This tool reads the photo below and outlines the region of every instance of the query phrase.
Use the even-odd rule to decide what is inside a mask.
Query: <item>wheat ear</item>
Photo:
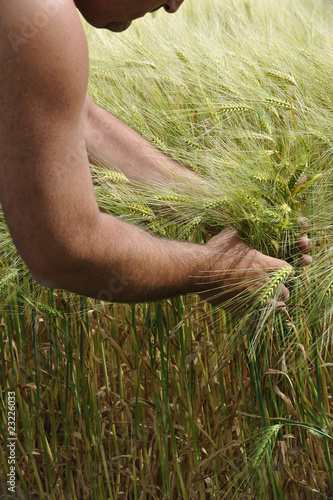
[[[262,306],[266,303],[268,299],[272,297],[279,285],[285,281],[292,271],[292,268],[287,265],[282,267],[273,273],[272,274],[270,279],[268,283],[264,287],[258,298],[258,303]]]

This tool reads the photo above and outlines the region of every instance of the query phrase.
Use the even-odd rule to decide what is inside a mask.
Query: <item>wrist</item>
[[[214,257],[212,250],[206,245],[208,244],[202,245],[196,244],[192,246],[195,247],[195,252],[194,263],[195,261],[194,271],[189,277],[189,289],[188,293],[200,294],[205,292],[211,289],[214,281],[213,263]]]

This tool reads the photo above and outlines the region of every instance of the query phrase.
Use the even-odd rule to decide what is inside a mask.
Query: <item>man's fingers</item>
[[[285,286],[281,284],[278,288],[277,291],[277,295],[280,300],[284,302],[290,299],[290,294],[289,290]]]
[[[298,247],[300,251],[300,252],[305,253],[311,251],[312,247],[312,243],[310,239],[306,236],[302,236],[298,241]]]
[[[299,239],[297,244],[299,251],[303,254],[300,258],[300,263],[303,267],[311,264],[313,260],[311,256],[306,254],[312,250],[313,245],[311,241],[307,236],[307,232],[311,229],[312,225],[308,218],[304,217],[300,217],[297,219],[299,226],[299,230],[302,235]]]
[[[302,255],[300,258],[300,262],[302,266],[306,266],[312,264],[313,260],[313,258],[309,255]]]
[[[268,306],[273,307],[274,307],[276,312],[278,313],[285,312],[286,310],[286,305],[285,303],[281,301],[277,301],[273,299],[268,299],[267,304]]]
[[[297,220],[299,227],[301,233],[306,233],[311,229],[312,225],[308,218],[304,217],[299,217]]]
[[[299,187],[301,185],[306,183],[307,181],[307,177],[306,175],[302,175],[298,181],[297,182],[295,186],[295,188]]]

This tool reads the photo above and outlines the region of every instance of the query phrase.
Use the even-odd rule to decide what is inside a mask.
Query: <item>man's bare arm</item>
[[[16,53],[6,34],[20,30],[21,19],[33,19],[37,11],[44,8],[44,0],[1,2],[0,37],[0,61],[3,72],[0,94],[2,117],[0,124],[0,196],[7,222],[15,244],[36,279],[49,286],[63,288],[82,294],[122,302],[150,300],[186,293],[205,292],[205,297],[217,303],[235,294],[230,285],[240,282],[247,288],[249,278],[262,283],[267,280],[267,271],[286,263],[264,256],[248,247],[229,231],[220,234],[205,245],[190,244],[158,238],[134,226],[100,212],[95,199],[85,144],[85,116],[84,107],[88,75],[88,53],[85,36],[75,6],[71,0],[57,0],[59,10],[50,23],[43,27]],[[224,295],[214,300],[208,291],[213,288],[223,287]],[[289,294],[284,288],[284,298]],[[208,273],[204,279],[197,278]]]
[[[85,105],[85,134],[87,150],[90,163],[109,168],[113,165],[131,180],[147,185],[165,185],[173,187],[182,185],[185,191],[203,189],[214,193],[214,188],[207,180],[167,157],[130,127],[113,115],[95,104],[87,93]]]
[[[77,12],[71,1],[64,1],[50,24],[41,29],[17,54],[5,37],[1,42],[1,60],[5,73],[1,88],[1,103],[4,119],[1,125],[0,195],[7,222],[18,250],[37,279],[46,284],[97,297],[101,290],[107,290],[116,273],[121,277],[123,286],[115,301],[147,300],[193,291],[191,275],[196,274],[197,265],[203,253],[203,247],[159,239],[142,230],[110,216],[101,214],[95,200],[84,141],[84,104],[88,74],[88,55],[85,37]],[[42,6],[42,1],[19,2],[3,8],[2,32],[20,30],[20,18],[32,19]]]

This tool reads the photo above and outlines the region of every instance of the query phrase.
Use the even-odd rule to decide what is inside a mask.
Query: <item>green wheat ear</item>
[[[4,268],[5,271],[3,277],[1,275],[0,284],[0,293],[7,289],[9,284],[14,283],[17,279],[19,274],[19,270],[15,268],[9,269]]]
[[[267,70],[269,71],[265,71],[265,74],[285,84],[293,85],[294,86],[298,87],[298,85],[294,77],[290,74],[283,73],[273,70]]]
[[[272,127],[268,120],[267,120],[265,116],[261,115],[260,117],[259,115],[259,120],[261,127],[261,129],[265,132],[270,136],[272,135]]]
[[[291,267],[286,265],[282,267],[273,273],[271,275],[270,281],[265,285],[263,289],[258,298],[258,303],[262,306],[264,306],[268,299],[273,296],[278,286],[286,280],[292,271]]]
[[[34,308],[37,311],[43,316],[45,316],[45,318],[49,318],[51,317],[53,318],[60,317],[65,319],[65,315],[64,312],[58,309],[52,307],[48,304],[44,302],[38,301],[27,300]]]
[[[201,216],[197,216],[187,225],[181,235],[181,239],[183,240],[187,240],[190,236],[192,236],[193,231],[202,223],[202,219]]]
[[[225,207],[228,205],[228,201],[226,197],[220,197],[216,199],[208,202],[204,207],[204,209],[208,211],[211,210],[216,209],[220,209]]]
[[[204,146],[199,144],[196,142],[188,138],[184,138],[183,140],[186,145],[192,148],[200,150],[204,150]]]
[[[168,194],[164,195],[157,195],[155,199],[159,201],[172,202],[187,203],[191,203],[192,200],[191,199],[184,196],[179,195],[175,194]]]
[[[256,470],[260,465],[266,453],[271,446],[275,445],[275,440],[276,442],[277,435],[281,428],[281,424],[277,424],[270,427],[269,429],[265,430],[265,432],[258,448],[255,454],[251,460],[251,469]]]
[[[161,151],[166,152],[168,151],[168,149],[165,143],[158,137],[154,135],[150,135],[149,139],[150,141],[151,142],[161,150]]]
[[[273,98],[271,98],[267,97],[264,102],[268,103],[266,104],[271,104],[273,105],[282,107],[290,110],[291,109],[291,105],[289,102]]]
[[[185,53],[179,50],[176,50],[176,54],[180,60],[184,62],[185,63],[190,64],[190,62],[186,55],[184,54]]]
[[[113,183],[118,184],[126,184],[130,182],[128,178],[123,174],[122,173],[110,170],[108,170],[103,173],[103,179],[110,181]]]
[[[238,112],[252,111],[254,109],[250,107],[245,105],[227,105],[219,107],[217,111],[221,113],[225,113]]]
[[[155,218],[155,215],[153,211],[149,206],[145,205],[141,205],[129,202],[126,202],[126,207],[132,212],[140,215],[144,218]]]
[[[158,219],[153,219],[155,220],[151,220],[147,228],[155,234],[162,237],[167,237],[167,233],[166,231]]]
[[[327,289],[325,292],[324,297],[324,299],[330,299],[333,295],[333,282]]]

